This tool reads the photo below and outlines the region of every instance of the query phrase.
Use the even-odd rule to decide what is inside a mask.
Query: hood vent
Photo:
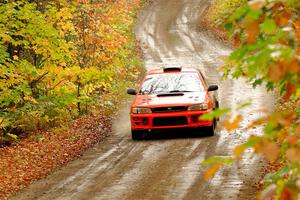
[[[165,72],[181,72],[182,68],[183,67],[178,67],[175,66],[171,67],[164,67],[163,70]]]
[[[183,93],[160,93],[162,94],[157,94],[157,97],[162,97],[175,96],[182,96],[185,94]]]

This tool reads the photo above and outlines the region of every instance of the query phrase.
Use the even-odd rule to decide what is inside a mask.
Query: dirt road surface
[[[230,167],[222,169],[214,178],[207,182],[203,180],[202,173],[203,167],[199,164],[202,160],[211,156],[221,156],[226,157],[230,156],[234,147],[252,134],[259,134],[260,130],[256,129],[245,131],[243,126],[264,113],[249,113],[248,111],[261,108],[267,108],[272,109],[275,99],[262,88],[252,89],[250,85],[241,80],[221,80],[217,70],[222,63],[224,57],[230,53],[231,49],[218,42],[214,37],[198,28],[199,18],[209,6],[209,0],[154,0],[145,7],[139,16],[134,30],[138,39],[141,43],[145,56],[145,65],[148,69],[171,64],[197,67],[201,68],[208,77],[211,83],[218,83],[220,87],[219,96],[222,107],[233,106],[238,102],[253,99],[253,105],[244,112],[244,119],[242,127],[230,134],[223,130],[219,129],[214,137],[196,137],[183,131],[176,134],[163,133],[164,137],[152,137],[144,141],[132,141],[130,136],[129,111],[129,102],[125,102],[114,124],[114,130],[111,136],[87,152],[84,156],[46,178],[36,182],[29,187],[12,198],[20,200],[25,199],[53,200],[84,199],[126,200],[155,199],[219,199],[253,199],[256,191],[252,186],[260,177],[259,169],[262,165],[262,158],[251,156],[251,151],[247,151],[246,155],[237,163]]]

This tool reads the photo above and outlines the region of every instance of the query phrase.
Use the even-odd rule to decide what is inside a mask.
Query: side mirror
[[[208,88],[208,92],[213,91],[219,90],[218,89],[218,85],[210,85]]]
[[[137,93],[135,89],[133,89],[129,88],[128,90],[127,88],[127,94],[132,95],[136,95]]]

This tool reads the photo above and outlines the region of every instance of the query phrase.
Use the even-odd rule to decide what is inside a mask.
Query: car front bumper
[[[162,113],[140,114],[131,114],[131,122],[132,130],[147,130],[166,129],[189,128],[207,127],[213,125],[213,121],[208,120],[208,121],[201,120],[200,117],[204,114],[211,112],[211,110],[207,110],[205,111],[188,111],[178,112]]]

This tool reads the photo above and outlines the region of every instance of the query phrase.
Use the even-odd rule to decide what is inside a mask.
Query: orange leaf
[[[276,15],[275,20],[278,25],[282,27],[287,26],[289,23],[290,18],[291,20],[292,15],[293,14],[286,9],[283,9],[280,14]]]
[[[270,162],[274,162],[278,158],[280,151],[278,145],[272,142],[269,142],[265,143],[262,147],[262,151],[264,155]]]
[[[247,128],[249,129],[255,127],[259,126],[260,125],[264,124],[268,122],[270,118],[268,117],[262,117],[264,118],[260,118],[254,121],[249,125],[248,126]]]
[[[292,62],[286,63],[287,67],[286,69],[288,72],[292,72],[297,73],[299,71],[300,65],[299,63],[295,58]]]
[[[289,162],[291,162],[300,163],[300,150],[299,150],[295,148],[291,148],[290,150],[289,148],[286,152],[286,157]]]
[[[296,116],[294,112],[291,112],[282,116],[280,116],[276,118],[276,122],[280,124],[281,125],[286,126],[290,126],[293,122]]]
[[[295,36],[298,42],[300,41],[300,19],[298,19],[298,20],[294,22],[294,28],[296,35]]]
[[[218,162],[214,164],[214,165],[204,172],[204,178],[207,182],[211,177],[213,177],[218,170],[219,170],[222,165],[222,164]]]
[[[280,200],[291,200],[295,199],[292,191],[291,191],[286,185],[280,195]]]
[[[292,136],[288,136],[286,139],[286,140],[290,145],[294,145],[298,143],[298,139],[299,139],[297,136],[293,135]]]
[[[286,92],[284,96],[283,97],[284,99],[288,99],[295,93],[297,89],[294,84],[292,84],[289,80],[288,83],[286,85]]]
[[[281,80],[285,74],[285,72],[283,68],[280,63],[276,63],[276,64],[271,65],[268,70],[268,77],[274,81],[276,82]]]
[[[234,47],[238,48],[240,44],[240,38],[239,34],[235,34],[233,38]]]
[[[296,50],[296,53],[299,57],[300,55],[300,50],[299,46]]]
[[[232,121],[224,121],[222,124],[227,130],[228,131],[230,132],[235,129],[238,128],[240,123],[242,119],[242,117],[243,116],[239,115],[231,122]]]
[[[251,44],[256,42],[257,37],[259,33],[259,24],[257,20],[253,22],[246,27],[247,35],[247,43],[250,43]]]
[[[300,125],[298,125],[295,129],[295,133],[296,135],[300,136]]]
[[[264,150],[263,149],[262,143],[256,143],[254,146],[254,150],[256,153],[260,153]]]

